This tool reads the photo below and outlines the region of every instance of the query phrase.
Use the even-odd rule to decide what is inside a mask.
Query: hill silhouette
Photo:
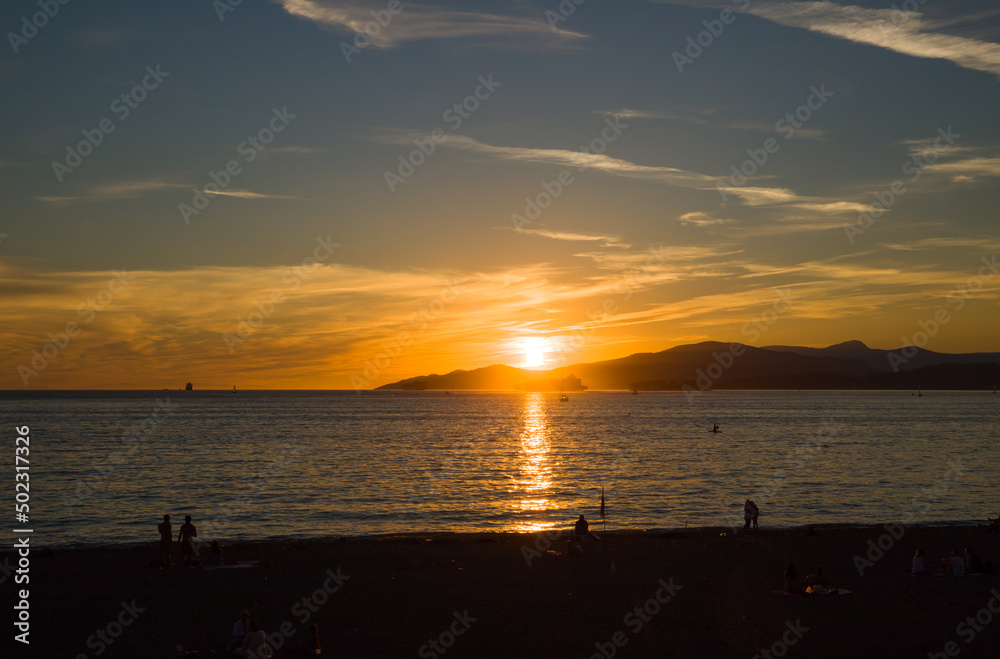
[[[926,389],[992,389],[1000,380],[1000,353],[945,354],[910,346],[892,351],[870,348],[860,341],[850,341],[822,348],[787,346],[753,347],[741,343],[707,342],[679,346],[655,353],[639,353],[616,359],[591,363],[579,363],[544,371],[536,371],[501,365],[414,377],[377,387],[381,389],[508,390],[550,390],[552,386],[541,383],[558,381],[572,374],[591,390],[757,389],[897,389],[922,387]]]

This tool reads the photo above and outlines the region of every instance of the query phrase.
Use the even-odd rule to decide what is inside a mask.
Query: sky
[[[14,0],[2,9],[0,168],[0,389],[57,389],[263,388],[365,389],[411,376],[499,364],[552,368],[710,340],[766,345],[824,346],[854,339],[888,350],[912,343],[940,352],[998,351],[1000,152],[1000,10],[991,2],[924,0],[865,2],[566,0],[427,2],[299,0],[180,0],[162,3]]]

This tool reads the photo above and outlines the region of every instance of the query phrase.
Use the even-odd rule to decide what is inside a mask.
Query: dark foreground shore
[[[585,543],[587,557],[563,558],[544,553],[547,537],[542,534],[441,534],[237,544],[225,548],[227,561],[263,560],[265,567],[217,570],[149,568],[153,546],[59,551],[30,558],[31,646],[15,643],[15,657],[180,657],[194,649],[202,656],[222,656],[230,630],[241,609],[247,609],[282,646],[280,656],[303,646],[308,623],[317,623],[326,657],[780,657],[1000,657],[1000,578],[989,576],[954,578],[909,576],[910,558],[920,546],[935,565],[954,548],[973,547],[982,558],[1000,564],[1000,534],[979,533],[972,527],[896,527],[897,540],[884,527],[819,528],[820,536],[808,537],[803,530],[767,530],[734,536],[728,529],[606,534]],[[805,576],[823,565],[832,586],[852,591],[850,595],[793,597],[773,594],[789,561]],[[553,549],[564,549],[565,537],[553,541]],[[855,555],[867,560],[861,576]]]

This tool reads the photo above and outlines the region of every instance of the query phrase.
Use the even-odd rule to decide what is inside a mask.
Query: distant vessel
[[[186,391],[190,391],[193,390],[193,385],[191,382],[187,382],[189,383],[186,383],[185,388]]]
[[[637,384],[633,382],[632,384],[631,382],[631,394],[633,395],[637,395],[638,393],[638,389]]]
[[[564,377],[544,380],[535,380],[514,385],[516,389],[523,391],[542,392],[546,391],[551,392],[557,392],[571,391],[582,392],[588,389],[588,385],[583,385],[580,379],[571,374]]]
[[[567,402],[569,401],[569,397],[565,394],[560,394],[560,396],[559,400],[562,402]]]
[[[233,393],[237,393],[237,389],[235,385],[233,385],[232,391]]]
[[[996,394],[997,394],[997,385],[994,385],[993,392],[991,393]]]

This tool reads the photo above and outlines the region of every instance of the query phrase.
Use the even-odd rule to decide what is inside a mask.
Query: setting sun
[[[545,351],[547,348],[547,342],[542,339],[534,338],[524,340],[525,362],[525,366],[531,368],[538,367],[545,364]]]

